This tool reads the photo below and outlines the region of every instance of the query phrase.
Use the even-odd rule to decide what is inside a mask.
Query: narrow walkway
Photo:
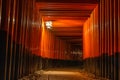
[[[21,80],[107,80],[109,79],[104,79],[96,77],[95,76],[95,75],[88,73],[83,70],[68,68],[63,68],[59,69],[61,68],[58,69],[54,68],[56,69],[52,69],[42,70],[38,71],[33,74],[30,75],[22,78],[23,79],[18,79]]]

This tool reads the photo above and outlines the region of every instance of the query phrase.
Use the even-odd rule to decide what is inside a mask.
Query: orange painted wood
[[[114,0],[114,5],[113,3],[114,7],[114,15],[112,16],[114,16],[113,20],[114,24],[114,53],[118,52],[117,51],[118,45],[117,47],[118,43],[117,31],[118,33],[117,29],[118,31],[118,6],[117,8],[118,4],[118,1],[116,0]]]
[[[110,12],[110,55],[114,54],[113,53],[113,8],[112,1],[110,0],[110,9],[111,7]]]
[[[84,46],[83,51],[83,55],[84,59],[89,58],[95,57],[99,56],[99,44],[98,46],[99,42],[98,44],[99,41],[96,40],[99,40],[98,35],[99,34],[98,29],[98,6],[97,6],[92,13],[90,18],[85,22],[83,32],[83,48]],[[95,46],[96,49],[94,49]]]
[[[119,36],[120,32],[120,1],[118,0],[118,48],[119,46],[118,52],[120,52],[120,34]]]
[[[107,12],[108,14],[108,9],[107,8],[108,4],[107,0],[103,3],[105,3],[104,8],[105,6],[105,12],[104,13],[105,17],[104,22],[105,24],[104,25],[105,29],[104,27],[105,31],[105,42],[104,40],[105,44],[105,52],[104,52],[107,56],[108,54],[108,41],[109,43],[108,38],[108,32],[109,28],[108,23],[109,20],[107,20],[108,15]]]
[[[105,52],[105,20],[104,22],[105,13],[104,15],[105,11],[104,13],[105,9],[104,11],[105,7],[104,8],[105,5],[104,0],[102,0],[102,4],[101,2],[102,8],[102,17],[101,15],[102,19],[102,26],[100,26],[102,29],[102,56]]]
[[[94,53],[94,57],[96,57],[100,56],[99,49],[99,30],[98,17],[98,6],[96,6],[96,8],[94,10],[94,19],[93,17],[94,23],[93,22],[94,26],[93,29],[94,27],[94,33],[93,31],[94,37],[94,42],[93,40],[94,44],[93,48],[94,50],[93,49]],[[96,49],[94,49],[95,46]]]
[[[50,2],[55,3],[90,3],[94,4],[100,2],[97,0],[92,1],[94,0],[83,0],[85,1],[81,0],[83,1],[79,0],[71,1],[73,0],[69,1],[70,0],[61,1],[49,0],[43,1],[45,0],[35,0],[38,2],[48,2],[52,3]]]

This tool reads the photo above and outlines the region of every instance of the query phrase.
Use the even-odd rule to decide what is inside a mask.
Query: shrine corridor
[[[120,0],[0,0],[0,80],[120,80]]]

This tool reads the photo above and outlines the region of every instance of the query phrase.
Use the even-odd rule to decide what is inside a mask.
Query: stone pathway
[[[107,80],[109,79],[105,79],[98,77],[94,77],[96,76],[90,73],[85,72],[84,70],[74,69],[69,69],[65,68],[67,69],[63,68],[65,69],[62,68],[60,69],[51,69],[36,71],[35,73],[28,76],[26,76],[18,80]]]

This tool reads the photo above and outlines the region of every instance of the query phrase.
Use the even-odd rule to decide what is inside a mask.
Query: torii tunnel
[[[53,79],[53,75],[48,75],[47,79],[28,79],[26,80],[106,80],[104,79],[111,80],[120,80],[120,0],[0,0],[0,80],[21,80],[24,76],[28,76],[33,74],[37,71],[49,71],[49,69],[57,70],[58,69],[63,69],[68,69],[72,68],[72,70],[76,69],[88,73],[93,74],[95,79],[85,78],[87,79],[82,79],[78,76],[75,78],[66,78],[67,75],[63,74],[64,76],[63,78],[59,77],[59,74],[54,74],[58,76]],[[42,77],[41,72],[40,72],[38,77]],[[73,75],[75,74],[73,71]],[[97,79],[95,78],[100,77]]]

